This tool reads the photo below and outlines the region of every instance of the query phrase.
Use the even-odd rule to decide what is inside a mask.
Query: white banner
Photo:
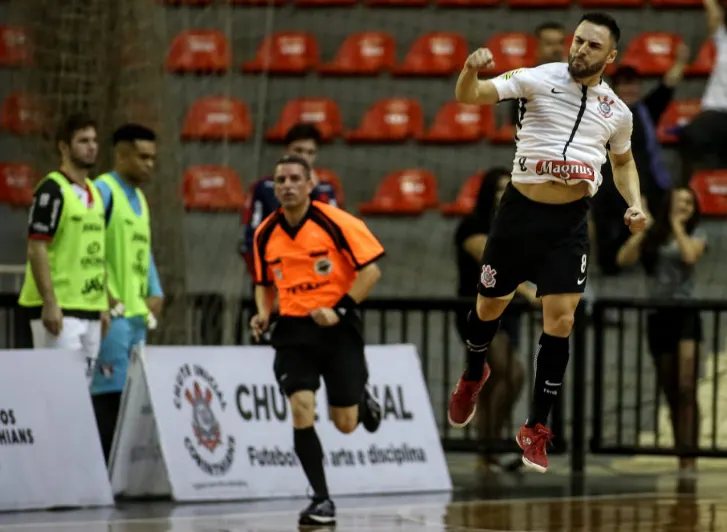
[[[158,453],[140,452],[138,447],[154,448],[149,422],[129,421],[127,417],[142,417],[144,412],[153,412],[167,477],[175,500],[206,500],[292,497],[305,495],[308,485],[293,448],[293,433],[289,405],[279,390],[273,374],[273,351],[267,347],[147,347],[138,361],[132,361],[129,391],[125,399],[112,476],[115,492],[130,495],[146,495],[143,479],[158,465]],[[316,428],[324,448],[327,479],[332,495],[450,491],[451,483],[416,349],[409,345],[371,346],[366,348],[371,384],[384,409],[385,418],[377,432],[372,435],[359,426],[350,436],[340,433],[328,418],[324,385],[319,392]],[[137,384],[140,365],[148,387],[152,408],[145,407],[145,400],[128,396],[144,393]]]
[[[0,511],[65,507],[113,505],[113,498],[94,415],[86,377],[86,360],[77,352],[59,349],[47,350],[14,350],[0,351],[3,362],[0,374]]]

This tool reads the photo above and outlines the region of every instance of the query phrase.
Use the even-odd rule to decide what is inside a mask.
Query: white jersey
[[[570,76],[567,63],[551,63],[532,68],[527,68],[511,71],[491,80],[497,89],[500,101],[519,99],[518,122],[516,126],[516,152],[511,181],[531,184],[552,181],[572,185],[584,181],[588,183],[590,196],[595,195],[602,181],[601,168],[607,159],[607,148],[616,154],[622,154],[630,150],[633,118],[630,110],[604,81],[593,87],[587,87],[577,82]]]
[[[702,100],[701,105],[702,110],[708,110],[727,111],[727,26],[721,25],[712,37],[715,44],[716,54],[714,66],[706,87]]]

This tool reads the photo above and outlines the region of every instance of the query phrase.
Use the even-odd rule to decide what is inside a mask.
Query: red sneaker
[[[523,425],[516,437],[516,442],[523,451],[522,462],[528,467],[540,473],[546,473],[548,466],[548,462],[546,450],[547,444],[552,440],[553,436],[552,432],[546,427],[541,424],[537,424],[532,428]]]
[[[478,395],[491,373],[489,365],[485,362],[483,376],[479,381],[468,381],[464,380],[464,372],[461,376],[450,398],[448,410],[448,419],[450,424],[457,428],[465,427],[472,419],[475,415]]]

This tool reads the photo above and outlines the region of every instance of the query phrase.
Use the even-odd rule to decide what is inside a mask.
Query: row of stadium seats
[[[430,33],[420,36],[406,53],[403,62],[396,64],[396,42],[393,36],[384,32],[363,32],[350,35],[343,43],[331,62],[321,63],[318,43],[315,36],[304,32],[291,31],[275,33],[266,37],[260,46],[254,59],[243,63],[243,72],[293,75],[315,71],[322,75],[343,76],[375,75],[386,71],[396,76],[448,76],[459,72],[469,52],[469,46],[465,38],[457,33],[443,32]],[[223,73],[229,71],[232,63],[230,46],[227,38],[220,30],[196,29],[181,32],[173,40],[166,62],[167,71],[178,73]],[[677,33],[651,32],[639,35],[628,44],[620,64],[634,67],[643,75],[662,75],[672,66],[677,46],[683,40]],[[532,66],[536,63],[536,42],[533,36],[520,33],[500,33],[489,38],[485,44],[493,52],[496,68],[482,73],[493,76],[517,68]],[[0,66],[10,67],[24,64],[30,60],[29,42],[21,27],[0,27]],[[704,76],[711,74],[715,58],[715,48],[712,40],[707,40],[686,72],[687,75]]]
[[[385,176],[378,186],[372,200],[359,205],[358,212],[363,215],[408,216],[420,215],[428,210],[437,209],[445,216],[459,216],[468,214],[474,207],[482,176],[479,172],[467,178],[454,201],[450,203],[440,203],[436,178],[431,172],[419,169],[407,169],[393,172]],[[187,209],[207,211],[241,211],[244,205],[245,197],[242,182],[236,172],[228,167],[208,165],[190,167],[185,173],[181,192]],[[23,208],[31,204],[33,187],[37,177],[30,165],[19,163],[0,163],[0,202]],[[714,216],[727,216],[727,170],[697,173],[692,180],[692,185],[697,193],[703,214]],[[338,199],[343,200],[343,190],[340,179],[334,172],[324,169],[316,169],[319,179],[333,183]]]
[[[261,44],[254,59],[242,64],[242,72],[288,75],[303,74],[313,71],[329,76],[370,75],[388,72],[396,76],[448,76],[459,72],[470,51],[468,41],[461,35],[450,32],[435,32],[420,36],[406,53],[402,63],[396,63],[396,40],[390,33],[372,31],[353,34],[345,40],[331,62],[321,63],[318,42],[313,34],[297,31],[286,31],[268,35]],[[196,29],[181,32],[174,38],[166,62],[166,70],[177,73],[224,73],[231,68],[231,53],[228,40],[221,31]],[[674,33],[650,32],[640,34],[628,44],[619,64],[632,66],[644,76],[663,75],[672,66],[677,48],[682,41],[682,37]],[[486,75],[496,75],[513,69],[534,66],[537,59],[537,43],[534,36],[522,33],[498,33],[482,44],[492,51],[496,67],[482,72]],[[710,39],[705,42],[686,74],[704,76],[711,73],[715,58],[714,42]],[[565,45],[570,47],[571,35]]]
[[[422,107],[417,100],[401,98],[388,98],[377,101],[368,109],[356,129],[344,130],[340,108],[334,100],[319,98],[304,98],[290,101],[284,106],[277,123],[264,134],[268,142],[281,142],[290,127],[299,122],[315,123],[325,142],[341,136],[349,143],[393,143],[414,140],[425,143],[439,143],[443,144],[475,142],[486,139],[493,143],[512,143],[514,129],[507,119],[499,124],[493,106],[474,106],[452,101],[446,103],[436,113],[430,127],[425,127]],[[196,100],[187,112],[180,138],[186,141],[244,141],[252,136],[253,126],[248,107],[243,101],[225,97],[210,97]],[[42,133],[45,127],[43,110],[25,93],[12,93],[4,101],[0,110],[0,129],[18,135]],[[701,105],[699,100],[672,101],[659,122],[657,130],[659,141],[665,145],[677,142],[675,132],[699,113]]]
[[[568,7],[572,5],[579,5],[585,7],[603,7],[607,8],[638,7],[648,4],[655,7],[669,8],[702,7],[702,0],[431,0],[433,4],[444,7],[480,7],[497,6],[502,4],[516,8],[549,8]],[[218,0],[218,5],[247,6],[282,6],[291,3],[297,7],[338,7],[353,6],[359,3],[359,0]],[[364,5],[372,7],[423,7],[430,4],[430,0],[363,0]],[[172,6],[179,6],[183,5],[203,7],[213,4],[214,0],[161,0],[166,4]]]

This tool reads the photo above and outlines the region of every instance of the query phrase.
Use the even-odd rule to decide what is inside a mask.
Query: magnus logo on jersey
[[[612,106],[614,104],[614,100],[610,100],[607,96],[600,96],[597,98],[598,102],[598,110],[601,115],[605,118],[609,118],[613,115]]]
[[[185,364],[178,370],[174,386],[174,405],[179,411],[188,406],[191,417],[191,426],[194,437],[185,437],[184,444],[192,459],[202,471],[212,476],[226,475],[234,461],[236,444],[235,438],[229,434],[226,439],[217,416],[226,410],[227,404],[215,379],[202,366]]]
[[[565,181],[573,179],[577,179],[593,181],[596,175],[594,169],[590,166],[584,163],[573,161],[545,160],[537,161],[536,170],[537,175],[550,175]]]

